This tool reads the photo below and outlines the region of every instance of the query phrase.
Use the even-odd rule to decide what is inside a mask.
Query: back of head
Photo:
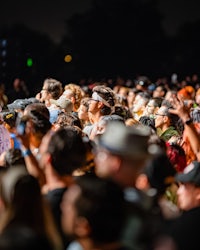
[[[25,162],[24,158],[20,149],[14,148],[12,148],[7,150],[4,157],[5,161],[5,166],[8,167],[14,166],[17,165],[24,165],[25,167]]]
[[[5,212],[9,213],[13,216],[8,216],[4,218],[4,222],[0,224],[1,230],[10,227],[10,225],[16,225],[20,224],[31,228],[35,230],[39,233],[43,232],[44,228],[44,219],[42,198],[39,184],[37,179],[30,175],[28,173],[24,166],[19,165],[12,168],[10,168],[2,174],[1,179],[1,188],[0,193],[5,206]]]
[[[36,110],[31,110],[29,113],[29,115],[27,115],[27,119],[30,119],[33,125],[34,130],[36,130],[33,132],[38,133],[42,133],[40,134],[44,135],[50,130],[52,125],[51,124],[48,118],[44,115],[38,111]]]
[[[71,127],[66,127],[68,128],[62,128],[58,130],[53,134],[49,143],[47,151],[52,155],[52,165],[55,169],[60,175],[72,174],[73,171],[78,168],[84,165],[86,158],[86,149],[81,135],[75,130]]]
[[[13,109],[12,111],[6,111],[2,112],[3,120],[6,124],[7,124],[12,128],[16,127],[15,126],[17,115],[17,111],[16,113]]]
[[[104,180],[95,176],[82,176],[77,179],[77,183],[81,189],[81,193],[76,201],[76,208],[78,215],[86,218],[89,222],[91,229],[91,234],[90,236],[95,243],[108,243],[118,241],[121,232],[123,217],[123,208],[124,202],[123,193],[121,189],[117,184],[112,182],[108,180]]]
[[[170,186],[174,181],[174,177],[176,173],[176,171],[175,169],[168,158],[165,152],[163,150],[163,152],[156,155],[151,159],[145,167],[144,171],[147,176],[151,187],[156,189],[159,194],[163,194],[168,186]]]
[[[32,110],[34,110],[41,114],[48,119],[50,118],[49,110],[48,109],[44,103],[40,103],[40,102],[38,103],[32,103],[27,106],[24,111],[24,115],[29,115]]]

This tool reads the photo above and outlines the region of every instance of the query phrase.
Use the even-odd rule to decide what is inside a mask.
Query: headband
[[[96,92],[93,92],[92,97],[92,99],[102,102],[104,105],[111,108],[111,105],[104,99]]]

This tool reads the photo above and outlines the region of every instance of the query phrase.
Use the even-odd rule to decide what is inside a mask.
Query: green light
[[[27,62],[26,63],[28,67],[32,67],[33,63],[33,62],[32,58],[27,58]]]

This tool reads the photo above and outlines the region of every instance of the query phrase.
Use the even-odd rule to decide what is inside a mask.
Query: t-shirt
[[[6,151],[11,148],[11,145],[10,134],[6,128],[5,129],[4,125],[0,125],[0,155],[5,151]]]

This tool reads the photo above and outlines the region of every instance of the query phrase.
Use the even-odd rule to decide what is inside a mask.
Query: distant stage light
[[[64,61],[68,63],[72,61],[72,56],[68,54],[68,56],[67,54],[64,58]]]
[[[26,63],[28,67],[32,67],[33,63],[33,62],[32,58],[27,58],[27,62]]]

